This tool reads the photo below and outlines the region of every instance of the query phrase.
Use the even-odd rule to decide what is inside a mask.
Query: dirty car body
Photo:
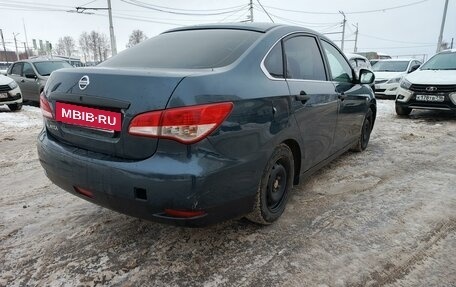
[[[351,68],[344,68],[344,63],[334,64],[336,60],[349,63],[332,42],[316,32],[299,27],[256,23],[195,26],[171,30],[123,52],[96,67],[58,70],[51,75],[40,99],[45,125],[38,138],[38,152],[40,161],[51,181],[70,193],[102,206],[133,216],[166,223],[199,226],[250,214],[261,199],[258,191],[265,189],[265,203],[274,216],[262,218],[260,223],[270,223],[281,215],[290,188],[332,159],[356,145],[363,136],[368,138],[375,119],[375,99],[368,85],[361,84]],[[303,58],[299,54],[301,43],[313,47]],[[321,61],[310,65],[302,62],[316,57]],[[275,156],[278,160],[269,164]]]

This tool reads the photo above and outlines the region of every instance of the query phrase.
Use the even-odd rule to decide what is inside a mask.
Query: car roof
[[[37,58],[22,59],[16,62],[33,62],[31,63],[37,62],[54,61],[58,61],[62,62],[65,60],[59,59],[48,58],[40,57],[35,57]]]
[[[249,22],[245,23],[225,23],[207,24],[188,26],[171,29],[162,33],[167,33],[179,31],[195,30],[214,29],[226,29],[241,30],[254,31],[264,33],[274,29],[281,28],[290,32],[299,32],[310,33],[318,35],[323,38],[328,39],[328,38],[316,31],[306,28],[298,26],[287,25],[274,23],[256,22]]]
[[[398,61],[414,61],[414,60],[422,62],[420,60],[411,58],[396,58],[394,59],[374,59],[379,61],[377,62],[383,62]]]

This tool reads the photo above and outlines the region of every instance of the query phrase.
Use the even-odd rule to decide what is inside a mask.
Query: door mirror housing
[[[421,65],[417,64],[418,65],[413,65],[410,69],[408,73],[411,73],[418,69]]]
[[[27,73],[29,74],[25,74],[25,77],[31,79],[37,79],[37,78],[36,74],[32,73]]]
[[[371,84],[374,82],[375,78],[375,76],[373,72],[369,70],[365,69],[360,69],[359,74],[359,83],[362,84]]]

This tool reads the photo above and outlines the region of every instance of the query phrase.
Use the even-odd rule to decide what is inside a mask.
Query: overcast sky
[[[358,51],[376,51],[394,55],[426,54],[431,57],[435,52],[440,28],[445,0],[429,0],[425,1],[413,0],[368,0],[351,0],[341,1],[319,0],[259,0],[276,23],[295,24],[326,33],[341,32],[342,15],[337,11],[344,11],[347,18],[345,52],[353,52],[355,24],[359,23]],[[199,0],[111,0],[114,18],[114,29],[119,51],[125,49],[129,36],[134,29],[143,30],[148,37],[152,37],[168,29],[181,26],[205,23],[242,21],[247,19],[249,0],[229,0],[221,1]],[[107,7],[107,0],[0,0],[0,25],[9,50],[14,50],[13,33],[20,33],[17,38],[22,48],[25,41],[23,23],[26,27],[29,45],[32,46],[32,39],[48,40],[55,45],[60,37],[68,35],[74,37],[76,42],[82,32],[94,30],[109,35],[107,11],[89,11],[96,13],[91,15],[66,12],[73,10],[75,6],[96,7]],[[451,38],[456,38],[456,0],[450,0],[443,37],[444,41],[451,42]],[[256,0],[254,0],[254,22],[270,22]],[[173,12],[174,14],[135,6],[125,2],[144,3],[167,7],[162,9]],[[340,47],[341,34],[328,34]],[[395,9],[387,9],[412,3],[417,4]],[[377,12],[363,13],[352,13],[373,10],[382,10]],[[201,15],[180,15],[182,14],[199,14]],[[208,16],[202,14],[219,14]]]

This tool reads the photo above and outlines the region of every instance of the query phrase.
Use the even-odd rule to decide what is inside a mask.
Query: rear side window
[[[338,50],[330,44],[322,40],[322,44],[326,54],[331,72],[333,81],[342,82],[352,82],[352,70],[349,64]]]
[[[153,68],[192,69],[197,69],[214,68],[226,66],[232,63],[240,57],[263,33],[258,32],[241,30],[221,29],[205,29],[203,30],[197,30],[179,31],[161,34],[129,49],[110,59],[109,59],[98,66],[113,67],[130,67]]]
[[[287,78],[296,79],[326,81],[326,76],[322,57],[315,38],[307,36],[298,36],[286,40],[284,43],[284,47],[287,71]]]
[[[264,62],[264,65],[266,69],[272,77],[277,78],[284,78],[283,67],[283,62],[282,47],[281,42],[278,42],[270,52]]]
[[[14,64],[11,70],[11,74],[17,75],[21,75],[22,71],[22,67],[23,63],[17,63],[15,64]]]

